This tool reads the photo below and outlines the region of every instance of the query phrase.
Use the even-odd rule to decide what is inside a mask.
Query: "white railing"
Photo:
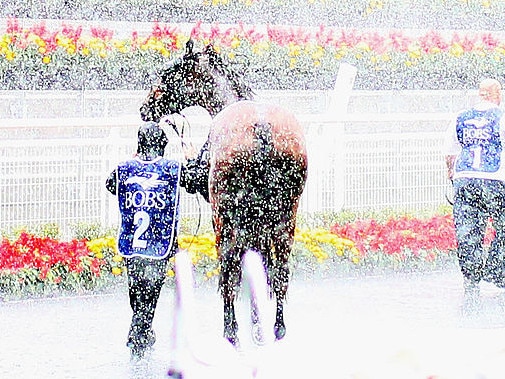
[[[439,125],[445,125],[451,114],[432,113],[428,114],[350,114],[340,117],[317,114],[297,114],[306,129],[309,158],[309,177],[300,208],[300,213],[335,212],[344,209],[358,210],[391,208],[400,209],[419,209],[434,208],[443,203],[446,183],[442,151],[442,136]],[[55,222],[66,232],[76,222],[100,222],[108,226],[118,221],[115,200],[104,188],[105,178],[119,161],[130,157],[135,148],[137,127],[140,123],[136,116],[113,118],[3,119],[0,131],[4,138],[0,139],[0,231],[10,227],[29,226]],[[200,210],[194,196],[185,194],[182,199],[183,216],[195,217],[201,212],[206,218],[211,213],[205,202]],[[206,125],[192,125],[192,138],[198,146],[206,134]],[[169,154],[179,154],[179,146],[176,138],[171,138]],[[413,126],[419,123],[430,124],[429,131],[412,132]]]

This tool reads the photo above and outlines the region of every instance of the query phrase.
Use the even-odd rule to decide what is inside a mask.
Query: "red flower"
[[[45,280],[49,271],[59,265],[67,267],[70,272],[81,273],[84,269],[83,260],[91,260],[90,267],[91,272],[97,276],[100,276],[100,268],[104,261],[97,258],[93,258],[84,240],[73,240],[68,242],[60,241],[47,237],[40,237],[22,231],[16,240],[12,242],[5,238],[3,238],[0,244],[0,270],[11,270],[16,272],[22,269],[30,268],[34,268],[38,270],[40,279]]]
[[[435,216],[427,220],[422,220],[406,216],[391,218],[382,223],[370,219],[360,220],[342,225],[333,225],[331,232],[353,241],[358,249],[364,254],[382,252],[388,255],[396,255],[403,256],[406,251],[410,251],[414,255],[418,256],[422,251],[427,252],[439,251],[448,253],[456,248],[456,238],[452,216],[448,215]],[[429,255],[429,259],[434,259],[434,255]]]
[[[107,41],[112,39],[114,32],[111,30],[99,27],[91,27],[90,29],[91,35],[92,37],[100,39]]]
[[[430,53],[433,49],[437,49],[441,51],[445,51],[448,49],[449,45],[443,38],[440,34],[432,30],[428,32],[424,37],[420,37],[419,41],[421,49],[426,53]]]
[[[77,29],[70,25],[65,25],[64,23],[62,29],[61,34],[62,34],[73,41],[76,44],[81,37],[82,31],[83,30],[82,26],[78,26]]]
[[[22,29],[19,24],[18,19],[14,18],[10,18],[7,20],[7,24],[6,33],[11,34],[17,34],[22,32]]]

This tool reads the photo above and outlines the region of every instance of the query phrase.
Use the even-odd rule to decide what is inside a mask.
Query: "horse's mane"
[[[222,54],[217,53],[211,44],[210,44],[205,47],[204,53],[209,57],[209,62],[212,67],[218,72],[222,75],[226,77],[231,84],[239,100],[250,100],[253,98],[254,94],[253,90],[250,87],[245,81],[243,76],[238,74],[230,62],[223,57]]]

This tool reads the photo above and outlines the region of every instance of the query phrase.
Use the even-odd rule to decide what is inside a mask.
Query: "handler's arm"
[[[117,193],[117,179],[116,170],[114,170],[109,176],[107,179],[105,184],[106,188],[111,194],[116,195]]]
[[[209,168],[209,146],[208,141],[203,145],[199,154],[195,158],[196,152],[191,152],[185,151],[187,161],[182,170],[181,181],[181,186],[185,187],[186,191],[191,194],[194,194],[198,192],[202,195],[207,202],[209,202],[208,180]]]
[[[454,164],[456,159],[456,155],[446,155],[445,162],[446,162],[447,172],[447,176],[449,180],[452,180],[453,179],[454,169]]]
[[[461,151],[461,146],[457,137],[456,132],[456,124],[454,120],[449,123],[444,137],[443,150],[445,154],[445,161],[447,169],[447,177],[450,181],[453,179],[454,172],[454,168],[457,157]]]

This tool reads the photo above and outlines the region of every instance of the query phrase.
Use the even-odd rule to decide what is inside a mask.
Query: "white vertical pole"
[[[348,106],[350,98],[354,85],[357,72],[357,68],[347,63],[342,63],[339,65],[339,69],[333,90],[329,93],[329,100],[327,109],[327,113],[339,116],[347,113]]]
[[[330,165],[333,170],[332,174],[328,176],[329,180],[329,184],[334,190],[333,194],[334,198],[332,203],[335,204],[335,212],[344,206],[345,196],[345,157],[345,132],[343,123],[338,125],[332,125],[331,130],[331,137],[326,139],[326,141],[331,141],[327,153],[332,153],[335,157],[335,163]],[[341,63],[333,91],[330,94],[329,104],[327,112],[337,117],[348,113],[348,108],[355,81],[357,71],[356,67],[346,63]],[[323,173],[322,178],[326,177]]]
[[[345,188],[344,184],[345,176],[345,153],[344,128],[342,124],[330,123],[312,124],[309,136],[311,140],[308,145],[309,163],[309,175],[307,183],[307,188],[310,195],[308,213],[340,210],[344,204]],[[348,106],[357,73],[356,67],[346,63],[341,63],[339,69],[333,90],[328,93],[327,108],[323,115],[330,120],[338,120],[347,113]],[[328,194],[328,205],[324,200],[324,189],[332,192]],[[333,156],[333,162],[328,161]],[[333,209],[327,209],[330,205]]]

